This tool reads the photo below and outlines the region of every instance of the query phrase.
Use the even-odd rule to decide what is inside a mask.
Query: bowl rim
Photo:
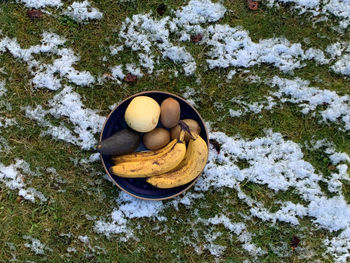
[[[207,139],[206,141],[208,150],[207,159],[209,155],[209,135],[208,130],[203,119],[197,110],[185,99],[177,95],[170,92],[157,90],[149,90],[147,91],[142,91],[134,94],[124,99],[115,106],[108,115],[102,127],[100,135],[99,141],[101,141],[106,124],[110,117],[117,108],[126,101],[134,97],[144,95],[151,93],[161,93],[175,97],[183,101],[187,104],[195,111],[203,125],[204,129]],[[157,201],[170,199],[180,195],[185,192],[193,186],[202,174],[205,166],[199,174],[193,181],[193,182],[184,189],[177,193],[170,196],[157,198],[150,198],[138,196],[128,191],[121,186],[114,180],[106,166],[101,153],[100,154],[100,158],[103,165],[105,171],[110,178],[113,183],[120,189],[130,195],[136,198],[144,200],[148,200]]]

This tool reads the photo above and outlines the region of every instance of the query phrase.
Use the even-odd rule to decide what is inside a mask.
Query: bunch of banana
[[[133,153],[121,156],[114,157],[115,165],[111,167],[111,172],[116,175],[121,177],[130,178],[138,178],[149,177],[158,175],[163,174],[174,169],[176,167],[177,167],[184,158],[186,153],[186,146],[184,140],[185,131],[181,131],[179,139],[174,139],[167,145],[161,149],[156,151],[150,152],[145,152]]]
[[[190,139],[185,157],[181,163],[174,169],[168,172],[161,175],[151,177],[147,179],[147,182],[154,186],[158,188],[171,188],[183,185],[188,183],[197,177],[201,173],[205,166],[207,161],[208,155],[208,150],[206,142],[197,134],[193,134],[191,139]]]

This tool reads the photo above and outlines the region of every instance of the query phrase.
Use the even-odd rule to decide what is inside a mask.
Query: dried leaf
[[[257,10],[259,6],[259,2],[255,0],[247,0],[247,4],[249,9],[253,11],[256,11]]]
[[[329,170],[334,171],[336,170],[336,166],[334,165],[329,165],[328,168]]]
[[[167,8],[165,4],[163,3],[159,5],[157,9],[157,13],[161,16],[163,16],[166,11]]]
[[[210,143],[214,148],[217,152],[218,153],[220,153],[221,149],[221,147],[219,143],[215,140],[214,139],[210,139],[209,141]]]
[[[292,250],[295,250],[299,244],[300,240],[297,236],[294,235],[292,238],[291,246]]]
[[[19,195],[16,199],[16,202],[19,203],[24,199],[20,196]]]
[[[195,43],[196,43],[202,40],[203,36],[204,35],[198,34],[196,35],[192,35],[191,37],[191,41]]]
[[[39,19],[41,17],[42,13],[40,10],[34,9],[29,10],[27,11],[27,15],[30,19],[34,20],[35,19]]]
[[[126,82],[131,83],[136,81],[137,79],[138,78],[134,75],[130,73],[128,73],[124,79]]]

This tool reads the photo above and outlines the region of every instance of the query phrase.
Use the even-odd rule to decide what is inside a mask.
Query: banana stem
[[[180,119],[179,123],[181,130],[183,130],[190,135],[190,136],[194,141],[195,139],[195,138],[192,134],[189,127],[186,123],[181,120]]]

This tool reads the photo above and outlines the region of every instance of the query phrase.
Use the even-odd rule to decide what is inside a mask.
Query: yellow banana
[[[136,152],[124,155],[118,156],[113,157],[112,159],[116,164],[118,163],[125,162],[142,161],[146,161],[146,160],[159,158],[168,151],[177,143],[177,139],[174,139],[165,146],[162,148],[155,151],[140,152]]]
[[[121,177],[130,178],[137,178],[148,177],[162,174],[167,172],[175,168],[183,159],[186,153],[186,146],[184,141],[182,140],[184,136],[184,132],[182,132],[182,135],[179,140],[176,140],[176,143],[165,152],[156,158],[152,158],[145,160],[130,161],[118,163],[111,167],[111,172],[116,175]]]
[[[171,188],[183,185],[188,183],[197,177],[203,170],[206,164],[208,157],[208,150],[206,142],[198,135],[193,134],[194,139],[190,139],[190,140],[184,161],[179,164],[179,169],[168,172],[161,175],[152,177],[147,179],[147,182],[156,187],[161,188]]]

